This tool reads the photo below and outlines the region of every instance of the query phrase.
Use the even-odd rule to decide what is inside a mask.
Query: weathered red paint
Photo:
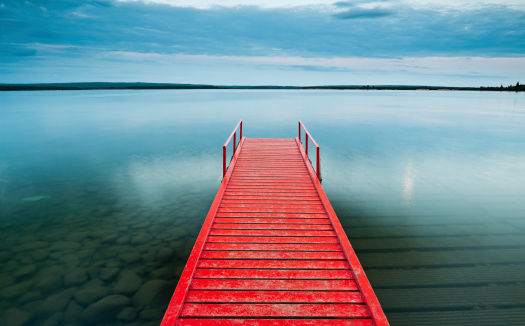
[[[241,139],[188,261],[161,325],[294,325],[329,325],[388,326],[387,321],[357,258],[320,184],[319,160],[315,173],[298,139],[247,139],[242,136],[242,119],[239,123]],[[305,127],[306,137],[318,148]],[[236,135],[236,128],[226,143]]]
[[[308,292],[304,291],[218,291],[196,290],[192,290],[188,292],[186,302],[227,302],[231,303],[236,302],[265,303],[364,303],[362,296],[359,292],[345,291]]]
[[[217,326],[235,326],[239,325],[248,326],[276,326],[280,325],[295,326],[316,326],[320,325],[341,326],[374,326],[373,322],[369,319],[290,319],[203,319],[195,318],[191,319],[181,318],[177,325],[180,326],[206,326],[210,325]]]

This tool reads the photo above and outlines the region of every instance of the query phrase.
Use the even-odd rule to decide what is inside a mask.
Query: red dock
[[[169,305],[161,325],[379,325],[388,325],[387,319],[319,181],[319,159],[316,173],[311,165],[299,139],[248,139],[242,136],[242,119],[239,145],[235,145],[236,132],[232,133],[235,152]],[[310,139],[319,153],[319,148],[305,129],[305,144]],[[299,133],[302,125],[299,121]]]

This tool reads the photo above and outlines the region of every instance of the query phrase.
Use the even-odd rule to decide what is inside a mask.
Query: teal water
[[[521,325],[525,315],[525,95],[512,93],[399,91],[330,91],[168,90],[160,91],[0,92],[0,318],[8,325],[158,325],[221,180],[221,146],[239,119],[243,118],[246,137],[296,137],[298,119],[302,120],[321,147],[323,185],[360,259],[392,325]]]

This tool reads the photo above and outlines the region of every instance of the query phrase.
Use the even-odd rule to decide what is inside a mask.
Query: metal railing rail
[[[299,123],[298,127],[299,135],[299,142],[301,142],[301,128],[303,128],[305,133],[305,152],[308,159],[309,147],[308,139],[310,139],[313,144],[316,148],[316,174],[317,176],[320,181],[322,180],[321,176],[320,163],[320,148],[315,141],[304,125],[300,119],[298,122]]]
[[[227,147],[229,143],[233,136],[233,152],[232,156],[236,154],[235,153],[237,148],[237,143],[236,138],[237,130],[240,126],[239,144],[242,138],[242,118],[237,125],[235,127],[223,146],[223,178],[226,173],[227,169],[227,164],[226,157]]]

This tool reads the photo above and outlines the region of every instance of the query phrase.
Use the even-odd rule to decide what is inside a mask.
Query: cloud
[[[69,61],[71,65],[83,63],[75,58],[83,58],[88,71],[87,62],[93,67],[100,67],[95,60],[111,61],[114,65],[139,62],[175,64],[169,58],[180,56],[294,58],[395,58],[418,57],[525,57],[525,12],[506,6],[487,6],[469,10],[455,10],[439,11],[402,5],[399,1],[383,2],[351,2],[356,5],[349,8],[349,2],[330,4],[323,7],[311,6],[264,8],[253,6],[211,7],[204,9],[139,2],[123,2],[111,0],[87,0],[80,2],[73,0],[40,0],[37,5],[28,1],[7,0],[0,9],[0,63],[13,75],[19,67],[33,65],[33,69]],[[313,63],[290,62],[278,68],[302,72],[312,72],[340,74],[351,72],[344,66],[325,66]],[[268,67],[261,63],[252,63],[259,67]]]
[[[452,11],[446,14],[429,10],[420,10],[398,5],[386,8],[370,8],[356,7],[334,15],[333,11],[318,10],[314,7],[260,9],[256,7],[214,7],[206,10],[147,4],[140,2],[87,1],[80,3],[72,1],[56,0],[42,3],[47,9],[45,16],[38,7],[15,1],[7,2],[4,8],[10,15],[0,15],[0,22],[2,29],[1,39],[3,44],[20,43],[64,44],[105,49],[112,51],[132,51],[145,53],[176,54],[242,55],[253,56],[267,55],[316,57],[349,56],[392,57],[441,55],[450,56],[465,55],[482,56],[518,56],[525,53],[525,18],[523,12],[501,6],[469,11]],[[37,49],[38,55],[46,55],[46,49]],[[356,19],[381,17],[388,19]]]
[[[333,3],[334,6],[339,7],[344,7],[342,8],[368,5],[372,5],[376,8],[378,3],[384,3],[392,1],[390,0],[356,0],[352,1],[341,1]]]
[[[394,15],[394,11],[388,9],[378,8],[368,9],[358,8],[356,9],[351,9],[347,11],[339,13],[333,14],[333,17],[341,19],[349,19],[370,18],[379,18]]]

